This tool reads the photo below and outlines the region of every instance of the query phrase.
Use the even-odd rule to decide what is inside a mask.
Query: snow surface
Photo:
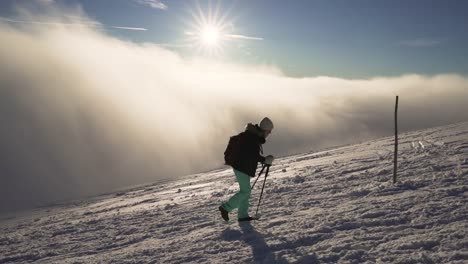
[[[262,221],[240,224],[235,221],[224,223],[218,214],[217,206],[236,192],[238,187],[229,168],[188,176],[171,182],[159,183],[86,200],[36,209],[24,215],[0,219],[0,263],[274,263],[468,263],[468,240],[466,232],[468,224],[468,122],[400,134],[399,182],[395,186],[391,183],[393,166],[393,138],[389,137],[359,144],[315,153],[307,153],[278,159],[270,171],[261,207]],[[263,180],[263,176],[253,191],[251,213],[254,213]]]

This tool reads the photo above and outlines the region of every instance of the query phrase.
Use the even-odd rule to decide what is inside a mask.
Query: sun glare
[[[197,1],[195,8],[190,10],[192,20],[187,21],[188,28],[184,30],[188,37],[187,42],[192,46],[196,48],[199,53],[212,56],[223,56],[226,45],[226,37],[230,34],[229,29],[233,26],[233,21],[229,20],[229,16],[228,13],[221,14],[221,9],[220,2],[219,0],[214,8],[210,3],[204,10]]]
[[[220,37],[220,31],[215,27],[211,25],[206,25],[202,30],[200,33],[200,37],[203,43],[208,46],[213,46],[218,44]]]

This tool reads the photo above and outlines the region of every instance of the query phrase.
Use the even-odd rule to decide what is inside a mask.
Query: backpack
[[[224,158],[226,166],[227,165],[234,165],[238,160],[240,155],[241,137],[240,135],[236,135],[230,137],[228,144],[224,153]]]

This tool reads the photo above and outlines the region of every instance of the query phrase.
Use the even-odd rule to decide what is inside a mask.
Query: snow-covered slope
[[[0,220],[0,263],[275,263],[468,263],[468,238],[466,232],[468,225],[468,122],[453,125],[400,134],[399,184],[391,184],[393,164],[393,141],[391,137],[316,153],[303,154],[278,159],[270,171],[261,208],[263,220],[240,225],[235,221],[224,223],[218,214],[217,207],[238,189],[230,168],[185,177],[175,181],[151,185],[88,200],[34,210],[26,216]],[[253,192],[251,213],[254,213],[262,182],[262,177]]]

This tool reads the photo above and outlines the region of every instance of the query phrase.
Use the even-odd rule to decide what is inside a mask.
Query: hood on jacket
[[[266,140],[263,135],[263,133],[261,129],[257,124],[253,125],[252,123],[248,123],[246,127],[245,132],[252,134],[258,137],[261,144],[263,144],[267,141]]]

